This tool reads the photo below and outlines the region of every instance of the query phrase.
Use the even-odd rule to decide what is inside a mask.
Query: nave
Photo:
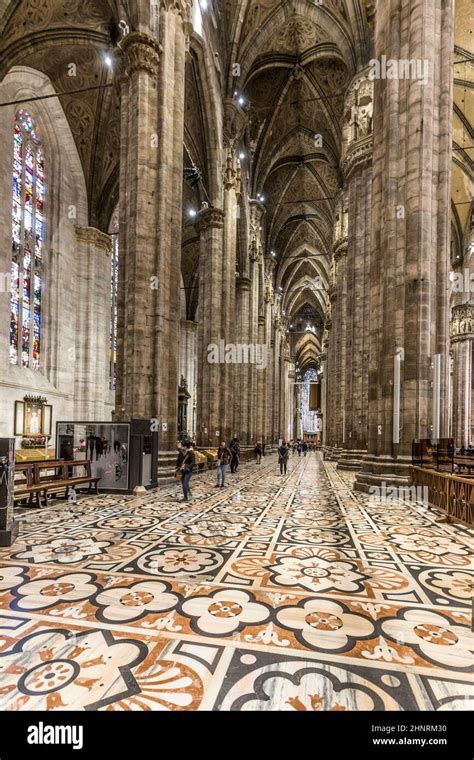
[[[353,477],[311,452],[307,457],[291,455],[288,476],[279,476],[276,454],[267,455],[261,464],[243,464],[224,489],[214,489],[214,471],[192,477],[193,503],[178,503],[179,484],[172,484],[142,497],[109,495],[81,498],[77,503],[21,512],[21,532],[14,546],[0,551],[0,710],[76,709],[127,710],[436,710],[473,709],[474,697],[472,672],[471,595],[472,532],[462,526],[436,522],[434,513],[411,502],[378,502],[352,489]]]

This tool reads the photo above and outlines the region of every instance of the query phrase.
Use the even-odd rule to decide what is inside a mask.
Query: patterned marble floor
[[[432,511],[405,503],[383,505],[351,490],[352,475],[342,474],[316,454],[291,459],[289,475],[278,476],[275,455],[265,457],[262,465],[245,464],[225,489],[214,489],[214,472],[193,479],[194,504],[178,504],[179,485],[173,484],[144,498],[110,496],[84,497],[73,506],[59,501],[49,509],[21,511],[21,534],[14,547],[0,550],[0,709],[5,710],[383,710],[461,710],[474,708],[474,689],[471,622],[472,586],[472,533],[462,527],[436,523]]]

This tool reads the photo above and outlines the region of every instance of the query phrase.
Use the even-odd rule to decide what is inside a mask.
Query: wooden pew
[[[51,460],[49,461],[37,461],[33,463],[24,463],[17,465],[16,469],[25,470],[25,476],[15,490],[15,499],[23,500],[28,496],[28,502],[25,506],[34,506],[38,507],[48,505],[48,495],[64,491],[64,498],[68,498],[70,490],[79,486],[89,484],[89,491],[98,494],[98,483],[100,478],[91,476],[91,460]],[[84,469],[84,473],[73,472],[79,468]]]

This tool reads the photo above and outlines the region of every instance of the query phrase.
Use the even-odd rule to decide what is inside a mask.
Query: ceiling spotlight
[[[280,292],[283,292],[283,290],[282,286],[278,286],[280,287],[278,288]]]
[[[245,104],[245,100],[242,95],[238,98],[238,102],[240,106],[243,106]]]
[[[207,10],[208,8],[208,4],[207,0],[200,0],[200,5],[203,10]]]
[[[189,216],[193,218],[197,216],[197,211],[195,209],[191,208],[188,212]]]
[[[245,154],[242,150],[239,154],[239,159],[242,160],[245,158]]]
[[[112,59],[109,55],[105,55],[104,59],[104,63],[110,68],[112,67],[112,63],[113,63]]]

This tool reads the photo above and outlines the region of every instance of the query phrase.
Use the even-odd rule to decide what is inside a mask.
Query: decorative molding
[[[93,227],[85,227],[75,226],[76,237],[79,242],[101,248],[108,254],[110,254],[112,247],[112,241],[111,236]]]
[[[468,304],[462,304],[453,307],[450,322],[450,338],[452,343],[463,341],[470,339],[474,339],[474,305]]]
[[[123,38],[120,43],[120,47],[126,57],[126,73],[130,76],[136,72],[144,71],[153,76],[157,76],[160,57],[162,49],[159,43],[147,35],[140,32],[131,32]]]
[[[347,181],[355,171],[363,168],[372,163],[373,151],[373,138],[370,134],[362,140],[354,142],[350,145],[346,153],[341,160],[341,169]]]
[[[335,243],[333,249],[333,253],[335,261],[338,261],[346,255],[348,251],[348,239],[349,238],[345,237]]]
[[[184,22],[191,23],[192,21],[192,0],[161,0],[161,7],[166,11],[170,11],[180,15]]]
[[[199,212],[194,223],[196,230],[200,233],[205,230],[211,228],[223,228],[225,213],[223,210],[215,207],[204,207]]]

